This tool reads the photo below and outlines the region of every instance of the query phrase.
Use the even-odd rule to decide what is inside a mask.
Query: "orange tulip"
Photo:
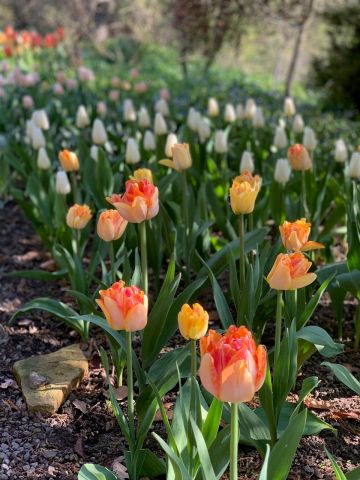
[[[118,330],[124,330],[128,332],[132,332],[144,329],[147,323],[148,305],[148,299],[144,292],[134,285],[127,287],[123,281],[118,281],[106,290],[100,290],[99,293],[101,298],[96,300],[103,312],[111,328]]]
[[[119,213],[117,210],[111,210],[111,209],[102,212],[99,217],[97,225],[97,233],[99,237],[103,240],[107,242],[113,241],[119,239],[123,234],[128,223]]]
[[[65,149],[65,150],[60,151],[58,155],[61,166],[65,172],[73,171],[78,171],[79,169],[79,161],[77,156],[76,153]]]
[[[158,188],[145,179],[139,181],[135,180],[128,180],[126,183],[126,191],[122,196],[115,194],[106,198],[108,202],[112,204],[119,212],[121,216],[131,223],[139,223],[152,218],[158,214],[159,209],[158,192]]]
[[[308,240],[311,228],[311,223],[306,222],[306,219],[302,218],[302,219],[291,222],[285,221],[279,228],[283,244],[287,250],[300,251],[308,251],[310,250],[324,248],[323,244],[313,241]]]
[[[312,283],[316,278],[315,273],[308,273],[308,271],[312,265],[301,252],[296,252],[289,254],[279,254],[267,278],[267,282],[269,283],[270,287],[276,290],[295,290],[299,288],[302,288]]]
[[[71,228],[76,229],[81,229],[85,228],[90,219],[91,219],[92,215],[91,211],[88,205],[84,204],[84,205],[75,204],[70,207],[67,213],[66,220],[67,225]]]
[[[244,171],[241,175],[236,177],[233,181],[232,185],[230,189],[230,199],[231,207],[233,211],[236,215],[243,214],[248,214],[253,212],[255,204],[256,199],[260,189],[260,178],[258,175],[252,176],[249,171]]]
[[[133,176],[132,176],[129,178],[138,181],[146,179],[148,182],[153,184],[154,183],[153,180],[152,172],[150,169],[146,168],[140,168],[136,170],[135,169]]]
[[[209,315],[203,308],[200,304],[196,303],[192,307],[188,304],[184,304],[181,309],[178,315],[178,319],[179,329],[182,336],[187,340],[197,340],[204,336],[207,332]]]
[[[293,170],[304,171],[312,168],[312,162],[309,154],[306,148],[301,144],[295,144],[290,146],[288,150],[288,159],[291,166]]]
[[[219,400],[233,403],[246,402],[250,401],[253,397],[256,391],[260,389],[265,379],[267,359],[265,347],[261,345],[256,346],[251,333],[245,326],[237,327],[233,325],[228,328],[223,336],[212,329],[207,336],[200,339],[200,343],[201,361],[199,373],[201,381],[205,389],[207,390]]]

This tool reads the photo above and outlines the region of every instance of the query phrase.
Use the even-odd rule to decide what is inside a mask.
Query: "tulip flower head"
[[[358,152],[354,152],[351,157],[349,165],[347,171],[347,175],[351,178],[355,179],[360,180],[360,153]]]
[[[145,108],[147,107],[141,107],[138,113],[138,117],[139,125],[141,128],[146,128],[150,127],[151,123],[150,117],[147,109]]]
[[[167,103],[166,99],[160,98],[155,104],[155,111],[162,114],[164,116],[168,116],[170,112],[169,109],[168,103]]]
[[[276,163],[274,174],[274,178],[276,182],[277,182],[284,186],[284,185],[289,181],[291,173],[291,168],[289,164],[287,159],[278,159]]]
[[[230,199],[231,207],[233,211],[236,215],[243,214],[248,214],[253,212],[255,204],[256,199],[260,189],[260,178],[258,175],[252,176],[250,172],[244,171],[241,175],[236,177],[233,181],[232,185],[230,188]]]
[[[90,124],[90,120],[86,109],[84,105],[80,105],[78,108],[76,116],[76,126],[81,129],[84,128]]]
[[[203,308],[200,304],[196,303],[191,306],[188,304],[184,304],[181,309],[178,315],[178,323],[180,332],[183,337],[187,340],[198,340],[206,334],[208,327],[209,314]]]
[[[90,149],[90,156],[94,161],[98,161],[98,159],[99,147],[95,145],[92,145]]]
[[[180,172],[190,168],[192,164],[192,160],[190,152],[189,145],[187,144],[180,144],[178,143],[172,146],[172,160],[166,159],[160,160],[159,163],[163,165],[174,169]]]
[[[135,169],[133,176],[129,177],[132,179],[139,181],[146,179],[149,183],[153,184],[154,183],[153,180],[152,172],[150,169],[146,168],[140,168],[136,170]]]
[[[288,150],[288,159],[291,166],[293,170],[303,171],[308,170],[312,168],[312,162],[309,154],[307,150],[304,145],[300,144],[295,144],[290,146]]]
[[[238,103],[236,107],[236,115],[238,120],[243,120],[245,117],[245,110],[242,104]]]
[[[283,149],[287,147],[288,143],[288,141],[286,133],[284,126],[280,125],[276,127],[276,129],[273,142],[274,146],[279,149]]]
[[[292,127],[292,131],[293,129],[294,133],[302,133],[304,130],[304,122],[302,117],[300,114],[296,114],[294,117]]]
[[[100,214],[97,225],[97,233],[99,237],[103,240],[107,242],[113,241],[119,239],[123,234],[128,223],[119,213],[117,210],[111,209],[104,211]]]
[[[159,135],[165,135],[167,132],[167,126],[164,118],[162,114],[158,112],[157,114],[156,112],[154,123],[154,129],[155,135],[161,136]]]
[[[128,138],[126,146],[125,159],[126,163],[131,164],[135,164],[140,162],[141,158],[139,148],[137,143],[135,139],[133,138]]]
[[[59,152],[58,156],[61,166],[65,172],[76,171],[80,170],[79,169],[79,161],[77,156],[76,153],[65,149]]]
[[[240,171],[241,173],[247,171],[251,173],[252,174],[254,170],[254,163],[253,158],[251,152],[247,151],[244,151],[241,158],[240,167]]]
[[[210,124],[207,118],[203,117],[201,117],[199,121],[198,127],[198,131],[199,139],[201,144],[204,144],[206,141],[211,135],[211,129]]]
[[[234,106],[230,103],[228,103],[225,105],[224,118],[225,122],[229,123],[233,123],[236,119],[236,114]]]
[[[63,195],[67,195],[71,190],[71,186],[66,173],[65,171],[58,171],[56,175],[56,184],[55,188],[57,193]]]
[[[39,169],[45,170],[49,168],[50,168],[51,164],[50,160],[45,149],[46,148],[41,147],[38,151],[37,161],[37,165]]]
[[[248,99],[247,100],[245,106],[245,118],[249,120],[253,120],[254,117],[256,112],[256,103],[254,99],[250,98]]]
[[[335,154],[334,152],[335,161],[339,163],[344,163],[346,162],[348,158],[348,154],[347,147],[345,143],[342,139],[337,139],[335,145]]]
[[[37,150],[41,148],[45,148],[46,144],[46,142],[42,129],[33,124],[31,128],[31,139],[33,148]]]
[[[316,277],[316,273],[308,273],[308,271],[312,265],[301,252],[294,252],[296,253],[284,254],[280,254],[278,255],[274,264],[266,279],[270,286],[272,288],[276,290],[294,290],[305,287],[315,281]]]
[[[124,330],[128,332],[133,332],[143,330],[147,324],[148,306],[148,299],[145,293],[136,286],[126,286],[124,281],[115,282],[109,289],[99,291],[100,297],[96,301],[103,312],[109,325],[115,330]]]
[[[178,140],[176,134],[172,133],[169,133],[167,137],[166,143],[165,146],[165,154],[166,156],[171,158],[172,156],[172,149],[174,145],[178,143]]]
[[[150,130],[146,130],[144,136],[143,142],[144,148],[144,150],[148,151],[152,151],[155,150],[156,146],[155,137],[152,131]]]
[[[212,97],[211,96],[208,100],[208,116],[211,117],[215,117],[219,115],[219,107],[218,103],[216,99]]]
[[[43,130],[48,130],[50,126],[49,123],[48,117],[46,111],[42,109],[43,110],[37,110],[33,113],[32,118],[34,122],[35,125]]]
[[[201,362],[199,371],[199,375],[203,386],[208,391],[217,399],[224,402],[238,403],[251,401],[256,391],[260,389],[265,379],[267,360],[265,347],[261,345],[256,346],[250,331],[245,326],[237,327],[233,325],[222,335],[211,329],[207,336],[200,339]]]
[[[227,138],[225,131],[221,130],[216,130],[215,135],[214,148],[216,153],[223,154],[227,153],[228,149],[228,145]]]
[[[317,145],[317,141],[315,133],[313,129],[309,127],[305,127],[303,137],[303,144],[309,151],[313,151],[316,147]]]
[[[67,225],[71,228],[80,230],[86,227],[92,216],[91,210],[88,205],[84,204],[84,205],[75,204],[70,207],[67,213],[66,220]]]
[[[298,251],[308,251],[310,250],[324,248],[323,244],[313,241],[308,240],[311,228],[311,223],[307,222],[305,218],[291,222],[285,221],[279,228],[283,244],[287,250]]]
[[[284,101],[284,114],[289,117],[294,116],[296,112],[295,104],[292,98],[290,97],[286,97]]]
[[[102,145],[106,143],[108,139],[107,134],[105,127],[103,123],[100,119],[96,118],[93,124],[92,133],[92,140],[94,144],[98,145]]]
[[[255,115],[254,116],[252,121],[253,123],[254,128],[260,128],[264,127],[265,123],[265,121],[262,109],[261,107],[256,107]]]
[[[128,180],[126,183],[126,192],[122,195],[113,194],[111,197],[106,198],[108,202],[114,206],[119,212],[121,216],[131,223],[140,223],[145,220],[149,220],[158,214],[159,209],[158,188],[156,187],[145,179],[139,181],[135,180]]]
[[[133,103],[131,99],[125,99],[124,102],[123,108],[123,112],[124,120],[127,122],[132,122],[136,121],[136,111],[134,107]]]
[[[187,126],[193,131],[198,131],[199,123],[201,119],[201,114],[195,108],[191,107],[189,108],[187,119]]]
[[[22,98],[22,105],[24,109],[29,109],[33,108],[34,104],[34,102],[33,98],[29,95],[24,95]]]

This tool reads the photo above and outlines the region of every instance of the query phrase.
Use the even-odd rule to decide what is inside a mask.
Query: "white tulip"
[[[289,117],[291,117],[295,115],[296,111],[295,104],[292,98],[290,97],[286,97],[284,100],[284,114]]]
[[[347,171],[347,175],[352,178],[360,180],[360,153],[358,152],[354,152],[351,157],[349,165]]]
[[[302,133],[304,130],[304,122],[302,117],[300,114],[296,114],[294,117],[292,127],[292,131],[293,129],[294,133]]]
[[[94,144],[98,145],[102,145],[106,143],[108,139],[105,127],[102,121],[98,118],[96,118],[93,124],[92,131],[92,140]]]
[[[32,130],[32,135],[31,140],[32,138],[32,144],[33,148],[37,150],[42,147],[45,148],[46,144],[45,138],[43,133],[41,129],[35,125],[33,125]]]
[[[208,100],[208,113],[209,117],[215,117],[219,115],[219,107],[218,103],[216,99],[212,97],[211,96]]]
[[[70,183],[68,179],[67,175],[65,171],[58,171],[56,175],[56,192],[59,194],[65,195],[69,193],[70,193],[71,189]]]
[[[49,122],[48,117],[44,109],[41,110],[37,110],[33,112],[32,118],[33,120],[35,125],[43,130],[48,130],[49,128]]]
[[[346,162],[346,161],[348,157],[348,153],[347,148],[345,143],[342,139],[338,139],[335,143],[335,152],[334,156],[336,162],[342,163]]]
[[[283,149],[287,147],[288,143],[286,132],[284,127],[280,125],[276,127],[276,129],[273,144],[279,149]]]
[[[90,149],[90,156],[94,161],[98,161],[98,157],[99,147],[96,145],[92,145]]]
[[[139,162],[141,158],[140,153],[137,142],[134,138],[128,138],[126,146],[125,159],[126,163],[131,164],[135,164]]]
[[[76,126],[81,129],[82,128],[84,128],[90,124],[90,120],[86,109],[84,105],[80,105],[78,108],[76,116]]]
[[[242,104],[237,104],[236,109],[236,115],[238,120],[243,120],[245,117],[245,110]]]
[[[254,172],[254,163],[253,158],[251,152],[247,151],[244,151],[241,158],[240,167],[240,173],[242,173],[245,171],[252,173]]]
[[[256,109],[254,117],[252,121],[255,128],[260,128],[264,127],[265,123],[265,122],[262,109],[261,107],[256,107]]]
[[[138,113],[138,118],[139,126],[142,128],[146,128],[150,127],[151,123],[150,117],[148,111],[146,107],[141,107]]]
[[[227,103],[225,107],[224,116],[224,120],[229,123],[233,123],[236,119],[236,115],[234,107],[231,103]]]
[[[228,149],[226,133],[222,130],[217,130],[215,133],[215,137],[214,148],[216,153],[223,154],[227,153]]]
[[[28,120],[26,120],[26,129],[25,134],[29,141],[30,140],[31,142],[32,138],[32,133],[34,125],[34,123],[32,119]]]
[[[170,112],[168,104],[166,100],[167,99],[161,98],[155,103],[155,111],[162,114],[164,116],[168,116]]]
[[[313,129],[309,127],[305,127],[303,137],[303,144],[309,151],[313,151],[316,147],[317,143],[317,141],[314,130]]]
[[[163,135],[167,133],[167,126],[164,118],[162,114],[158,112],[157,114],[156,112],[154,123],[154,129],[155,135]]]
[[[276,163],[274,174],[274,180],[284,186],[289,180],[290,178],[291,172],[291,168],[287,160],[288,159],[278,159]]]
[[[136,120],[136,111],[134,107],[133,103],[131,99],[125,99],[124,101],[123,108],[123,112],[124,120],[127,122],[135,122]]]
[[[194,131],[198,131],[198,128],[201,116],[199,112],[195,109],[192,107],[189,108],[187,119],[187,125],[190,129]]]
[[[39,169],[45,170],[48,169],[51,165],[51,163],[46,151],[43,147],[40,147],[38,151],[37,161],[37,165]]]
[[[155,150],[156,146],[155,137],[152,131],[148,130],[146,130],[144,136],[143,142],[144,148],[147,151],[151,151]]]
[[[201,117],[199,121],[198,129],[198,133],[200,141],[203,144],[209,138],[211,134],[211,130],[210,125],[208,119]]]
[[[172,133],[169,133],[167,137],[165,148],[165,154],[168,158],[172,158],[172,148],[175,144],[179,143],[177,138],[176,134]]]
[[[247,100],[245,106],[245,117],[250,120],[251,120],[254,118],[256,111],[256,103],[254,99],[250,98],[248,99]]]

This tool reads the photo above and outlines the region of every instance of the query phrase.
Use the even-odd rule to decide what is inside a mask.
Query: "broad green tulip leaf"
[[[140,472],[141,477],[158,478],[156,477],[162,476],[166,474],[166,465],[163,459],[158,457],[159,456],[148,449],[143,449],[139,451],[139,456],[143,458],[143,463]]]
[[[322,362],[321,366],[322,365],[327,366],[339,381],[345,385],[354,392],[358,395],[360,395],[360,383],[355,377],[345,366],[328,362]]]
[[[351,272],[340,274],[336,277],[341,286],[351,293],[352,295],[360,301],[360,270],[352,270]]]
[[[360,466],[352,470],[347,473],[346,472],[345,478],[346,476],[346,480],[359,480],[360,476]]]
[[[325,446],[324,449],[331,463],[333,470],[335,474],[336,480],[347,480],[347,478],[343,472],[342,471],[340,467],[337,463],[335,459],[327,449]]]
[[[203,475],[206,480],[217,480],[212,466],[210,457],[207,445],[203,436],[199,428],[190,414],[190,421],[200,461],[202,472],[203,470]]]
[[[84,464],[78,474],[78,480],[118,480],[118,477],[112,472],[106,468],[102,466],[95,464],[91,464],[87,463],[89,464]]]
[[[321,355],[327,357],[331,357],[335,356],[339,354],[344,350],[344,346],[338,343],[335,343],[327,332],[323,329],[317,326],[306,326],[297,332],[297,338],[304,340],[314,345]]]
[[[153,436],[158,442],[167,455],[171,461],[175,472],[178,471],[178,476],[174,477],[184,480],[191,480],[191,477],[190,477],[184,464],[180,458],[173,451],[159,435],[153,432],[152,434]]]
[[[230,425],[228,425],[220,431],[217,436],[215,440],[211,446],[209,450],[209,454],[211,461],[211,463],[217,479],[220,480],[225,471],[228,466],[229,462],[230,438]],[[198,479],[198,475],[196,478]]]
[[[209,409],[202,429],[202,433],[204,437],[207,446],[209,449],[216,438],[218,431],[221,419],[223,408],[223,402],[219,401],[214,397],[212,401]]]
[[[262,466],[259,478],[259,480],[270,480],[268,476],[268,467],[270,455],[270,448],[269,444],[266,444],[266,452],[264,462]]]
[[[310,319],[318,304],[324,292],[335,276],[333,274],[324,281],[322,283],[316,292],[307,304],[300,317],[297,323],[297,329],[304,327]]]
[[[67,272],[67,269],[62,269],[57,271],[51,272],[43,270],[19,270],[7,273],[6,276],[25,278],[44,281],[50,281],[57,280],[66,276]]]

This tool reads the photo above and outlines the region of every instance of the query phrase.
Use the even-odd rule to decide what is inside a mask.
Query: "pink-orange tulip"
[[[233,403],[246,402],[250,401],[253,397],[256,391],[260,389],[265,379],[267,359],[265,347],[261,345],[257,346],[253,340],[251,332],[245,327],[230,326],[223,336],[211,329],[208,335],[200,339],[201,362],[199,373],[201,381],[205,389],[207,390],[219,400]]]
[[[290,146],[288,150],[288,159],[291,166],[293,170],[303,171],[308,170],[312,168],[312,162],[309,154],[306,148],[301,144],[295,144]]]
[[[192,307],[188,304],[184,304],[181,309],[178,315],[178,323],[180,332],[183,337],[187,340],[197,340],[201,338],[206,334],[208,327],[208,323],[209,315],[200,304],[196,303],[192,305]]]
[[[84,205],[75,204],[70,207],[67,213],[66,220],[67,225],[71,228],[76,229],[81,229],[85,228],[87,224],[90,220],[92,216],[91,210],[88,205],[84,204]]]
[[[68,172],[73,171],[78,171],[79,169],[79,161],[77,156],[76,153],[65,149],[65,150],[60,151],[58,155],[61,166],[62,167],[64,171]]]
[[[118,281],[106,290],[100,290],[99,293],[101,298],[96,300],[103,312],[110,326],[116,330],[124,330],[128,332],[132,332],[144,329],[147,323],[148,305],[148,299],[144,292],[134,285],[127,287],[123,281]]]
[[[279,254],[267,278],[267,282],[269,283],[270,287],[276,290],[294,290],[305,287],[313,282],[316,278],[315,273],[308,273],[308,271],[312,265],[301,252],[296,252],[289,254]]]
[[[140,223],[156,216],[159,210],[158,188],[145,179],[139,181],[135,180],[128,180],[126,183],[126,192],[122,195],[113,194],[111,197],[107,197],[107,201],[113,205],[119,212],[121,216],[131,223]]]
[[[98,220],[97,227],[97,233],[99,237],[103,240],[107,242],[113,241],[119,239],[123,234],[128,223],[119,213],[117,210],[106,210],[101,213]]]
[[[313,241],[308,240],[311,228],[311,223],[307,222],[305,218],[291,222],[285,221],[279,228],[283,244],[287,250],[300,251],[307,251],[315,249],[319,249],[324,248],[323,244]]]

